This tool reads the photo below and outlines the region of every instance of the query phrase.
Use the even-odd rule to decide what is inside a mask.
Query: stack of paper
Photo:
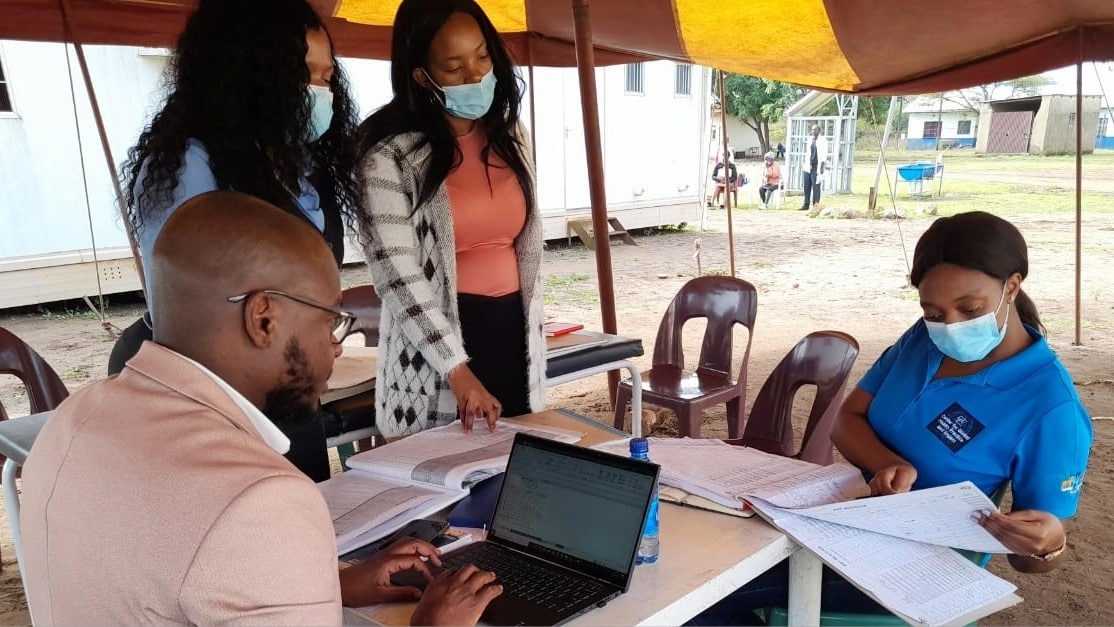
[[[446,426],[428,430],[350,457],[346,462],[352,470],[318,484],[329,507],[337,535],[338,554],[342,554],[382,537],[400,528],[410,520],[430,515],[463,498],[471,484],[505,469],[515,434],[519,432],[570,443],[579,441],[583,434],[556,428],[500,422],[494,433],[489,433],[485,425],[478,425],[471,434],[464,433],[459,421]]]

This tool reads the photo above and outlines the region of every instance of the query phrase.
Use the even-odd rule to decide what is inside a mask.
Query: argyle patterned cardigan
[[[370,151],[363,164],[370,220],[361,234],[373,283],[382,302],[376,388],[377,427],[385,437],[395,437],[450,423],[457,418],[457,404],[446,377],[452,369],[468,360],[462,342],[457,301],[454,229],[447,191],[443,183],[429,202],[415,208],[419,183],[432,150],[427,146],[413,151],[420,135],[409,132],[385,140]],[[515,242],[527,329],[528,400],[532,411],[542,411],[544,403],[545,342],[541,327],[544,319],[540,267],[543,244],[540,221],[535,198],[527,198],[527,221]]]

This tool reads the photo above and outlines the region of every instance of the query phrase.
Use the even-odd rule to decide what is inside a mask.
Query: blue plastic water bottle
[[[642,537],[636,557],[636,564],[646,564],[655,563],[659,556],[659,528],[658,515],[659,501],[657,484],[655,484],[653,494],[648,511]],[[646,462],[650,461],[648,453],[649,445],[646,438],[632,438],[630,442],[630,458]]]

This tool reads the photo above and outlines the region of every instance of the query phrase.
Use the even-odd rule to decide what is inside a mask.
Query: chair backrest
[[[794,433],[792,421],[793,399],[798,389],[807,384],[816,385],[816,393],[805,430],[801,449],[794,455],[800,459],[820,464],[830,464],[833,460],[830,434],[839,412],[845,386],[859,351],[858,343],[851,335],[836,331],[817,331],[807,335],[780,361],[763,385],[754,402],[741,439],[741,444],[780,455],[793,456]]]
[[[55,409],[68,395],[68,391],[60,378],[41,356],[15,335],[0,327],[0,374],[12,375],[21,380],[27,391],[31,413],[38,413]],[[0,407],[0,416],[6,417],[1,406]]]
[[[381,308],[381,301],[372,285],[363,285],[342,290],[342,309],[355,314],[357,318],[349,331],[349,335],[361,332],[364,336],[364,345],[368,347],[377,346],[379,342],[379,332]]]
[[[682,327],[691,318],[707,318],[697,370],[707,370],[730,375],[731,369],[734,324],[741,324],[748,329],[747,345],[742,363],[743,377],[748,362],[757,308],[757,295],[755,287],[745,280],[724,276],[702,276],[688,281],[673,298],[659,326],[652,361],[653,366],[671,365],[684,369],[684,356],[682,344]]]

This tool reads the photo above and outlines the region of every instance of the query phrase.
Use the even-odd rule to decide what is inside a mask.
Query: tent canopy
[[[593,40],[597,64],[623,63],[644,58],[664,58],[786,81],[818,89],[871,94],[913,94],[937,92],[1033,74],[1087,60],[1114,60],[1114,2],[1087,0],[936,0],[932,2],[879,2],[875,0],[597,0],[591,4]],[[85,43],[171,47],[196,0],[70,0],[76,29]],[[522,64],[549,66],[575,66],[573,14],[568,0],[479,0]],[[390,27],[399,0],[310,0],[328,20],[339,55],[383,59],[389,56]],[[4,0],[0,5],[0,39],[66,41],[58,0]]]

